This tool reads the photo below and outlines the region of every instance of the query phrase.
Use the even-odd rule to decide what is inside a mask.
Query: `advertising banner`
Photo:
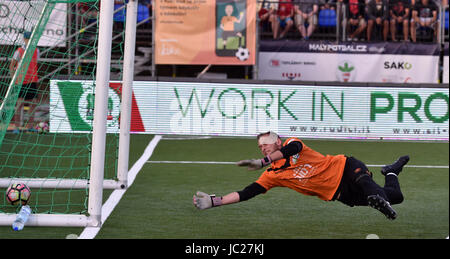
[[[270,42],[262,42],[260,47],[258,80],[292,80],[328,82],[336,81],[341,82],[424,83],[438,83],[439,75],[438,69],[439,65],[439,45],[395,43],[357,43],[341,44],[304,41],[300,42],[286,42],[282,43]]]
[[[50,85],[50,117],[49,129],[53,132],[84,132],[92,130],[94,107],[94,81],[81,81],[75,80],[67,81],[51,80]],[[110,82],[109,86],[108,99],[107,133],[119,133],[119,128],[121,93],[122,86],[120,82]],[[132,98],[132,108],[131,131],[136,132],[144,132],[144,127],[134,92]]]
[[[443,65],[443,83],[449,84],[449,68],[450,70],[449,63],[449,44],[448,42],[444,44],[444,48]]]
[[[255,54],[256,6],[256,0],[156,0],[155,5],[156,20],[155,29],[156,64],[216,64],[239,65],[250,65],[255,64]]]
[[[259,133],[271,130],[278,132],[282,136],[297,136],[303,138],[372,139],[423,140],[439,140],[448,141],[449,103],[448,89],[436,88],[412,88],[360,87],[290,85],[204,83],[161,82],[135,81],[133,86],[135,105],[133,109],[132,130],[152,134],[206,135],[221,136],[254,136]],[[88,102],[89,98],[85,91],[93,86],[91,82],[82,82],[52,81],[51,107],[56,107],[50,113],[51,118],[50,127],[51,132],[62,132],[80,130],[74,127],[75,123],[67,123],[65,118],[86,122],[87,126],[92,121],[87,118],[92,107]],[[113,120],[119,116],[116,108],[120,99],[113,88],[110,92],[112,121],[108,124],[110,132],[117,131],[118,123]]]
[[[32,31],[33,26],[37,24],[46,1],[39,0],[31,1],[18,1],[0,0],[0,44],[5,45],[19,45],[23,44],[23,39],[22,35],[24,31]],[[38,46],[65,46],[66,30],[66,18],[67,4],[63,3],[57,3],[54,8],[50,16],[49,21],[38,43]]]

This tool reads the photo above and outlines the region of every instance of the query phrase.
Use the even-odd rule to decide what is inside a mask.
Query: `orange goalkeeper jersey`
[[[306,146],[299,138],[289,138],[283,143],[283,147],[293,141],[297,141],[301,142],[303,146],[300,152],[291,156],[287,159],[281,159],[272,163],[270,168],[265,171],[256,182],[268,190],[274,187],[287,187],[305,195],[318,196],[320,199],[328,201],[332,199],[340,183],[344,170],[346,159],[345,155],[323,155]]]

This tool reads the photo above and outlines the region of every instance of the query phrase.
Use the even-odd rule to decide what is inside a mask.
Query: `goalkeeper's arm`
[[[258,183],[254,182],[242,190],[237,192],[233,192],[221,197],[217,197],[213,195],[209,195],[200,191],[196,193],[193,198],[193,202],[196,207],[201,210],[219,206],[224,205],[231,204],[247,200],[253,197],[262,193],[266,192],[266,189],[260,185]]]
[[[261,159],[242,160],[238,162],[237,163],[238,166],[244,166],[248,168],[248,170],[257,170],[269,165],[270,164],[275,161],[282,159],[287,159],[291,156],[298,153],[302,150],[303,146],[301,142],[295,141],[293,141],[287,145],[282,147],[278,150],[272,153]]]

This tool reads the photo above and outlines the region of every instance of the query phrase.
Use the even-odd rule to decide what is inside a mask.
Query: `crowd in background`
[[[318,22],[321,18],[320,11],[329,10],[336,15],[338,22],[336,26],[340,26],[347,36],[345,40],[352,41],[362,40],[371,41],[375,40],[392,41],[408,41],[417,42],[417,33],[429,33],[436,42],[440,27],[440,6],[444,7],[448,16],[448,0],[258,0],[258,14],[262,30],[270,32],[273,39],[282,39],[294,31],[298,31],[301,39],[308,40],[318,28]]]
[[[345,34],[345,41],[399,41],[418,42],[418,33],[429,35],[433,42],[437,42],[441,24],[440,13],[440,7],[444,7],[444,15],[448,16],[448,0],[257,0],[258,6],[258,16],[260,21],[262,32],[270,33],[272,39],[283,39],[294,34],[294,38],[308,40],[320,29],[321,11],[328,11],[337,16],[336,27],[339,26],[340,32]],[[153,0],[139,0],[139,4],[144,4],[151,10]],[[125,0],[114,0],[115,4],[123,4]]]

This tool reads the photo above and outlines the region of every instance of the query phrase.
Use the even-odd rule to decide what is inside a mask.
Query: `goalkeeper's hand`
[[[242,160],[238,162],[237,163],[238,166],[245,166],[249,169],[247,170],[257,170],[262,168],[270,164],[272,161],[269,155],[267,157],[260,159]]]
[[[216,207],[222,205],[222,197],[217,197],[214,195],[210,195],[206,193],[200,191],[196,191],[198,192],[193,196],[193,203],[196,208],[201,210],[208,209],[212,207]]]

